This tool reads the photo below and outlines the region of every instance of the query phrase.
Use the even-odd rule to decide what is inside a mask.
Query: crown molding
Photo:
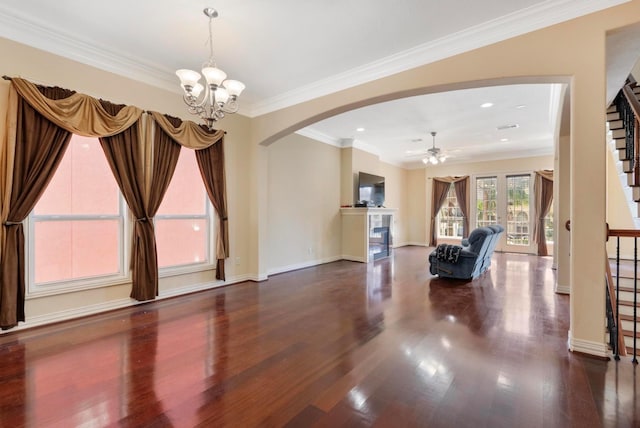
[[[321,132],[309,127],[306,127],[295,131],[296,134],[318,141],[335,147],[342,148],[343,146],[341,141]]]
[[[251,118],[381,78],[526,33],[631,1],[627,0],[548,0],[541,3],[399,53],[264,100],[243,106],[242,113]],[[0,3],[0,36],[107,71],[155,86],[176,93],[180,93],[173,71],[152,63],[123,55],[104,46],[94,45],[68,33],[45,27],[17,14],[8,7]]]
[[[122,76],[173,92],[182,94],[173,71],[155,64],[122,54],[106,47],[90,43],[69,33],[43,26],[17,14],[5,5],[0,4],[0,36],[26,45]]]
[[[252,117],[258,116],[335,92],[385,77],[475,49],[582,16],[631,1],[632,0],[548,0],[542,3],[432,41],[382,59],[315,82],[253,104],[247,113]]]

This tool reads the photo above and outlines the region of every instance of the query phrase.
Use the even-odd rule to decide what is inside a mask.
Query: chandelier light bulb
[[[192,88],[191,93],[193,97],[198,98],[200,94],[204,88],[202,84],[198,83],[196,83],[196,85]]]
[[[181,69],[176,71],[176,74],[180,79],[183,89],[195,87],[199,80],[200,80],[201,76],[198,72],[192,70],[186,69]]]
[[[235,96],[235,97],[239,96],[241,92],[245,89],[245,85],[241,82],[236,80],[231,80],[229,79],[224,81],[223,85],[227,90],[230,96]]]
[[[227,76],[225,72],[221,70],[216,67],[205,67],[202,69],[202,73],[204,76],[208,85],[220,86]]]

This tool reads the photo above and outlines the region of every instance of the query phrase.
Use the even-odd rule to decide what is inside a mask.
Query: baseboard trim
[[[409,242],[404,245],[407,246],[414,246],[429,247],[429,244],[425,242],[409,241]]]
[[[23,330],[69,320],[97,314],[113,310],[134,306],[141,303],[130,298],[124,298],[102,303],[65,310],[44,315],[32,316],[28,316],[26,321],[11,329],[0,332],[0,334]]]
[[[149,301],[142,302],[129,298],[123,298],[110,301],[60,311],[43,315],[28,316],[26,321],[11,329],[4,331],[0,331],[0,335],[11,332],[23,330],[71,320],[93,315],[114,310],[130,307],[149,302]],[[219,281],[200,283],[172,289],[165,291],[161,290],[159,295],[152,301],[157,301],[198,292],[246,281],[252,279],[239,276],[226,281]]]
[[[341,258],[343,260],[352,261],[356,262],[367,263],[367,259],[366,258],[348,255],[342,255]]]
[[[609,359],[609,350],[607,344],[579,339],[573,338],[571,332],[569,332],[569,350],[573,352],[595,356],[601,358]]]
[[[275,268],[268,270],[267,276],[272,275],[283,273],[306,268],[337,261],[341,260],[344,257],[338,256],[334,256],[332,257],[325,258],[318,260],[313,260],[280,267]]]
[[[558,284],[556,283],[554,291],[559,294],[563,294],[570,295],[570,285],[569,285]]]

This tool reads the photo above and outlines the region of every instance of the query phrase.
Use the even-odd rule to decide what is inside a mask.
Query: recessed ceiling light
[[[482,108],[488,108],[493,106],[494,104],[490,102],[486,102],[482,104],[479,106]]]
[[[519,109],[523,109],[527,107],[526,105],[522,104],[520,105],[518,105],[514,108]]]
[[[416,139],[413,139],[410,141],[415,143],[417,142],[421,142],[424,140],[421,138],[414,138]]]
[[[503,138],[499,140],[502,142],[507,142],[510,140],[507,138]]]
[[[358,132],[364,132],[365,130],[365,128],[361,127],[360,127],[355,130]]]
[[[499,126],[498,125],[497,130],[503,130],[519,128],[519,125],[517,124],[509,124],[505,125]]]

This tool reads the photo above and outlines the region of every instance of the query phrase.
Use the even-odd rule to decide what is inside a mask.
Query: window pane
[[[180,152],[180,156],[173,177],[159,209],[156,215],[205,215],[207,197],[205,188],[200,174],[195,156],[195,151],[183,148]]]
[[[157,240],[158,264],[160,268],[165,267],[187,264],[202,263],[208,261],[207,252],[207,219],[156,219],[155,225]]]
[[[97,138],[84,137],[73,135],[69,146],[55,174],[34,210],[35,215],[77,215],[106,214],[117,215],[119,211],[119,189]]]
[[[36,222],[34,236],[35,282],[39,283],[92,277],[119,273],[119,222],[116,218],[112,220],[54,221]]]
[[[477,212],[476,227],[481,227],[489,225],[496,224],[497,220],[497,177],[486,177],[476,179],[476,194]]]
[[[524,175],[520,176],[507,176],[507,205],[508,209],[507,216],[507,245],[522,245],[526,246],[530,244],[529,227],[530,175]]]
[[[457,238],[463,238],[463,216],[458,204],[455,192],[455,187],[451,185],[446,198],[439,212],[439,229],[438,237]]]

